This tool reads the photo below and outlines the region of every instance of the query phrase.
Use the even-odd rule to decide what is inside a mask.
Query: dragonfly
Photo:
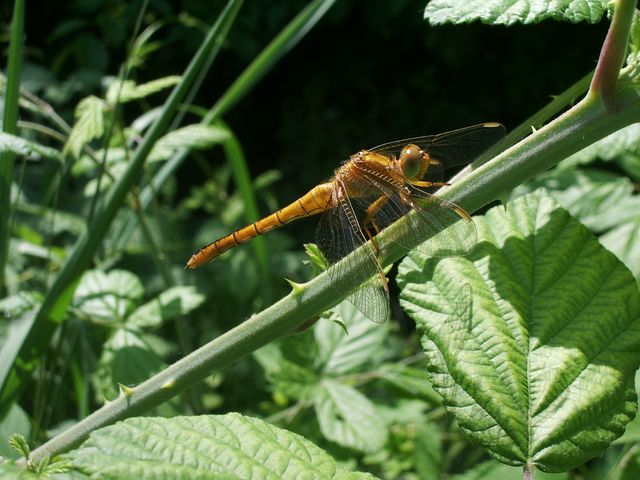
[[[214,259],[223,253],[250,240],[298,219],[321,214],[316,233],[316,243],[324,257],[332,286],[342,297],[348,290],[346,272],[357,272],[362,279],[368,279],[347,297],[362,314],[378,324],[386,321],[390,315],[388,282],[379,260],[381,251],[375,236],[401,218],[407,217],[397,238],[426,238],[430,239],[413,249],[429,257],[457,256],[467,253],[475,246],[477,235],[470,215],[464,209],[433,194],[433,190],[450,185],[443,181],[445,169],[470,163],[505,135],[505,129],[501,124],[490,122],[435,135],[416,137],[385,143],[374,148],[361,150],[354,154],[337,169],[331,179],[314,187],[307,193],[290,204],[261,219],[208,244],[191,256],[187,263],[186,269],[194,269]],[[349,254],[361,246],[365,253],[365,261]],[[395,241],[407,253],[412,246]]]

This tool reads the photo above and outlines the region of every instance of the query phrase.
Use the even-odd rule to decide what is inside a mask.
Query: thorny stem
[[[629,35],[635,10],[636,0],[614,0],[614,10],[611,23],[606,37],[603,44],[588,95],[600,98],[607,109],[613,111],[621,107],[614,102],[615,90],[619,74],[624,62],[627,49]]]

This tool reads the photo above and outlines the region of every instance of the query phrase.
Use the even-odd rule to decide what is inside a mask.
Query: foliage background
[[[485,121],[499,121],[508,127],[516,125],[594,67],[608,24],[574,25],[552,22],[507,28],[478,25],[430,27],[422,18],[424,2],[404,0],[393,2],[344,0],[337,3],[314,29],[224,118],[242,145],[253,177],[263,181],[256,187],[261,214],[294,199],[325,178],[353,151],[394,139],[440,132]],[[103,94],[104,78],[115,75],[122,63],[141,1],[79,0],[56,4],[44,3],[28,13],[24,86],[49,101],[70,124],[77,101],[90,94]],[[198,272],[181,275],[180,283],[194,283],[206,297],[205,306],[188,317],[190,343],[198,345],[227,330],[289,289],[282,276],[299,281],[309,277],[309,270],[302,265],[302,243],[312,241],[316,222],[309,219],[267,236],[271,262],[270,278],[260,278],[252,249],[246,247]],[[221,148],[192,153],[150,213],[154,234],[165,241],[164,251],[176,272],[195,248],[244,223],[242,203],[234,192]],[[193,102],[208,108],[244,68],[307,2],[275,2],[260,0],[246,3],[226,42],[224,50]],[[160,19],[168,23],[159,31],[157,48],[135,72],[138,84],[181,71],[202,39],[204,26],[214,22],[224,2],[174,1],[151,1],[143,23],[148,24]],[[264,376],[263,368],[253,359],[247,359],[212,377],[207,384],[196,388],[189,405],[197,411],[218,412],[237,411],[282,419],[279,413],[297,394],[273,387],[278,381]],[[162,290],[162,283],[138,237],[112,260],[107,253],[98,263],[132,271],[142,279],[147,299]],[[412,324],[396,306],[398,340],[394,340],[388,353],[389,359],[407,358],[417,347]],[[55,428],[84,409],[57,401],[55,411],[41,417],[41,430]],[[27,166],[24,183],[33,193],[46,187],[53,165],[42,163]],[[77,202],[84,184],[68,176],[56,208],[67,209]],[[388,458],[366,458],[373,471],[398,472],[407,466],[387,452]],[[10,3],[5,1],[0,7],[3,54],[7,50]],[[101,348],[105,332],[84,331],[86,348]],[[305,431],[304,416],[286,427],[312,438],[319,436],[313,427]],[[143,103],[123,110],[124,119],[132,120],[149,104]],[[349,451],[321,442],[336,457],[350,458]],[[393,438],[400,453],[409,434],[402,430]],[[184,405],[176,402],[159,413],[171,414],[184,411]],[[172,325],[165,325],[158,335],[171,340]],[[22,405],[26,410],[37,409],[37,397],[45,393],[34,391],[35,402]],[[182,353],[173,345],[167,358],[178,358]],[[100,399],[83,400],[89,412]],[[71,239],[57,237],[55,242],[63,245]],[[484,457],[478,450],[473,450],[476,462]],[[381,395],[374,387],[368,394]]]

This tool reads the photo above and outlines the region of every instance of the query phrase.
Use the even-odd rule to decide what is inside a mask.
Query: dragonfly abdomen
[[[194,269],[211,260],[230,249],[248,242],[253,238],[263,234],[297,219],[314,215],[321,213],[332,206],[333,183],[325,183],[315,187],[306,194],[287,206],[275,212],[270,215],[213,242],[203,247],[187,261],[187,268]]]

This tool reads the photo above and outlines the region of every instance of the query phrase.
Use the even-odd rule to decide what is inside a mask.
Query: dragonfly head
[[[417,145],[409,144],[404,146],[399,157],[399,162],[401,170],[404,176],[411,179],[420,179],[426,170],[429,164],[429,155],[418,147]]]

